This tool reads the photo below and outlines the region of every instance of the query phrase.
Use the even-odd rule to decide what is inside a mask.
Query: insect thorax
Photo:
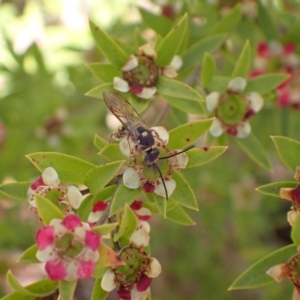
[[[140,146],[141,146],[141,150],[146,150],[152,147],[155,143],[154,137],[153,136],[150,130],[143,127],[144,126],[139,126],[138,125],[137,130],[139,134],[138,138]]]

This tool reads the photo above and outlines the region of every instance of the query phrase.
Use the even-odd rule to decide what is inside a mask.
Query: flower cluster
[[[176,77],[177,75],[175,67],[171,66],[161,67],[163,68],[158,67],[155,62],[157,55],[155,51],[148,43],[140,47],[137,55],[131,55],[125,64],[122,68],[122,78],[116,76],[113,81],[114,87],[117,90],[125,93],[130,91],[135,94],[140,98],[147,99],[151,98],[157,91],[156,86],[158,80],[160,75],[166,76],[172,78]],[[178,65],[178,59],[177,57],[174,64]]]
[[[287,80],[277,87],[276,92],[278,99],[278,105],[281,107],[290,106],[299,110],[300,106],[300,56],[296,52],[296,45],[293,43],[287,43],[283,45],[276,41],[272,41],[268,43],[264,42],[259,42],[257,49],[257,55],[255,59],[255,68],[251,75],[255,76],[263,74],[270,72],[280,72],[289,74],[290,76]]]
[[[245,79],[241,77],[236,77],[229,82],[226,92],[221,94],[218,92],[213,92],[206,96],[206,106],[208,111],[213,113],[215,119],[210,129],[210,133],[215,137],[222,135],[225,132],[233,136],[240,138],[245,138],[251,133],[251,127],[248,120],[258,112],[263,107],[263,99],[260,94],[253,92],[248,93],[244,95],[242,92],[246,87],[247,83]]]
[[[91,230],[89,224],[81,222],[78,216],[71,214],[66,216],[63,220],[57,219],[53,219],[48,226],[46,226],[39,230],[36,235],[36,240],[38,248],[37,257],[41,262],[45,262],[45,269],[50,279],[56,281],[63,280],[72,281],[78,278],[86,278],[91,276],[94,272],[95,264],[99,257],[98,249],[100,245],[101,239],[99,235]]]
[[[28,200],[30,204],[33,208],[36,208],[36,204],[35,195],[38,194],[42,196],[46,197],[49,192],[53,191],[57,192],[56,197],[58,201],[58,204],[62,204],[66,205],[66,212],[69,212],[71,209],[71,207],[75,209],[79,208],[82,201],[83,197],[79,190],[74,186],[70,186],[66,188],[60,185],[60,180],[58,175],[56,171],[52,167],[48,167],[42,172],[42,176],[32,183],[28,190]]]
[[[163,197],[171,196],[176,187],[176,182],[172,178],[172,171],[185,168],[188,162],[188,157],[186,153],[175,154],[181,151],[179,149],[171,151],[166,147],[169,139],[169,134],[164,127],[159,126],[157,127],[152,127],[151,130],[156,144],[146,151],[142,150],[139,144],[135,143],[130,136],[124,136],[120,142],[120,149],[122,153],[128,157],[131,166],[126,169],[123,174],[123,182],[125,186],[131,189],[136,189],[140,187],[146,192],[156,194]],[[146,164],[145,159],[147,154],[151,156],[153,149],[157,149],[159,153],[157,159]],[[160,159],[164,157],[165,159]]]

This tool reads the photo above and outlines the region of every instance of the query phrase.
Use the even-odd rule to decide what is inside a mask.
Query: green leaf
[[[97,233],[101,236],[103,236],[110,233],[118,224],[119,223],[110,223],[106,224],[95,226],[92,228],[92,232],[93,231]]]
[[[297,182],[285,181],[283,182],[276,182],[264,185],[257,188],[255,189],[259,192],[266,195],[280,198],[280,189],[283,188],[294,188],[297,186]]]
[[[124,186],[123,182],[122,182],[117,189],[112,201],[111,206],[110,212],[110,216],[115,214],[120,211],[124,209],[126,204],[130,205],[139,195],[141,191],[140,188],[134,189],[130,189]]]
[[[148,11],[141,8],[139,8],[140,13],[145,24],[159,34],[159,35],[164,36],[171,30],[172,26],[172,22],[167,18],[163,16],[154,15]]]
[[[274,252],[263,258],[254,264],[250,267],[242,274],[236,279],[230,287],[229,290],[244,289],[255,288],[275,282],[273,278],[267,275],[266,272],[268,270],[272,267],[278,264],[287,262],[289,259],[291,257],[297,253],[297,249],[295,245],[289,245]]]
[[[271,137],[275,145],[277,151],[281,159],[285,164],[288,168],[290,168],[294,173],[295,171],[297,166],[300,166],[300,142],[297,141],[286,137],[280,136],[275,136]]]
[[[114,66],[110,64],[99,62],[97,63],[93,63],[87,64],[87,66],[91,71],[94,75],[96,77],[102,81],[106,83],[110,83],[113,82],[114,77],[121,77],[122,75],[121,70],[119,70]]]
[[[64,219],[64,215],[62,211],[52,202],[48,199],[36,193],[35,197],[38,213],[44,224],[48,224],[50,223],[52,219]]]
[[[233,72],[231,77],[234,78],[239,76],[247,79],[249,71],[251,63],[251,47],[249,41],[246,41],[242,51],[236,63],[235,68]]]
[[[91,298],[91,300],[105,300],[107,298],[108,292],[104,291],[101,287],[101,284],[102,278],[97,278],[99,279],[96,279],[93,290]]]
[[[298,213],[296,219],[296,220],[292,227],[291,236],[292,240],[295,245],[299,246],[300,242],[300,218]]]
[[[101,150],[108,145],[108,142],[101,137],[96,134],[94,138],[94,144],[98,150]]]
[[[95,167],[86,173],[86,178],[84,182],[84,183],[89,189],[91,194],[95,194],[102,190],[116,175],[116,173],[120,170],[123,165],[125,161],[116,161],[114,162],[99,166]]]
[[[110,91],[115,92],[114,88],[112,83],[104,83],[92,89],[85,94],[87,96],[96,98],[103,99],[103,92],[106,91]]]
[[[230,32],[237,26],[241,19],[242,15],[242,13],[239,5],[236,5],[235,7],[231,9],[229,13],[224,16],[213,28],[211,32],[211,34],[222,33],[226,32]]]
[[[251,133],[247,138],[235,138],[234,141],[256,162],[261,166],[269,171],[271,171],[272,170],[270,162],[268,156],[255,136]]]
[[[38,263],[41,262],[37,259],[36,254],[38,250],[38,248],[36,244],[34,244],[23,252],[21,256],[19,257],[18,262],[27,263]]]
[[[6,197],[13,198],[11,199],[18,200],[28,200],[27,192],[31,184],[30,182],[12,182],[14,183],[9,183],[0,185],[0,194]]]
[[[109,35],[103,31],[95,24],[91,21],[89,21],[90,29],[97,46],[103,55],[117,68],[121,69],[128,59],[127,55]]]
[[[84,198],[80,206],[77,211],[78,216],[79,216],[82,221],[87,222],[89,215],[92,210],[95,200],[95,195],[92,195],[90,194]]]
[[[207,147],[202,147],[189,150],[187,154],[189,158],[188,164],[187,164],[186,168],[190,168],[198,166],[206,163],[212,160],[213,160],[225,152],[228,147],[224,146],[211,146]]]
[[[166,66],[170,64],[174,56],[177,52],[180,46],[184,36],[186,34],[187,24],[187,14],[185,14],[178,23],[178,24],[173,27],[172,29],[162,41],[157,49],[157,56],[156,61],[157,65],[161,67]]]
[[[216,64],[214,59],[212,55],[208,53],[205,53],[203,61],[202,70],[200,76],[201,81],[203,88],[207,87],[207,86],[211,81],[215,74],[216,68]]]
[[[214,77],[210,83],[209,84],[207,88],[208,90],[212,92],[215,91],[221,93],[225,92],[227,89],[228,84],[230,80],[230,78],[229,77],[221,76],[214,76]]]
[[[198,206],[196,198],[194,193],[187,180],[181,175],[177,172],[176,171],[172,173],[172,177],[176,182],[176,188],[172,195],[171,195],[170,199],[175,201],[181,205],[190,209],[197,210],[198,210]]]
[[[61,280],[60,282],[59,280],[59,285],[60,299],[63,300],[73,300],[75,289],[77,285],[77,280],[71,281],[67,281]]]
[[[202,61],[203,57],[206,52],[211,53],[215,50],[220,47],[221,43],[222,45],[228,36],[226,34],[222,34],[220,35],[215,35],[207,37],[195,43],[182,54],[183,65],[182,70],[184,70],[195,67],[198,64]]]
[[[197,224],[190,218],[190,217],[186,212],[180,205],[176,205],[175,207],[170,210],[167,211],[167,219],[184,226],[189,226]]]
[[[192,145],[194,143],[209,129],[213,121],[213,119],[207,119],[203,120],[200,120],[191,122],[180,126],[175,128],[170,131],[169,132],[169,137],[168,148],[173,149],[182,149],[182,150],[188,146]]]
[[[41,172],[48,167],[53,167],[58,174],[61,181],[76,184],[82,184],[85,178],[85,174],[92,168],[96,166],[91,163],[80,159],[75,157],[64,154],[52,152],[37,152],[32,154],[26,155],[26,156],[33,164],[37,169]]]
[[[118,233],[115,240],[116,241],[121,238],[124,237],[130,237],[132,234],[136,229],[138,225],[138,221],[137,217],[131,208],[126,204],[125,205],[125,210],[123,215]]]
[[[126,159],[126,156],[122,154],[121,150],[120,152],[120,148],[119,144],[110,144],[106,146],[98,153],[102,156],[102,157],[110,161],[113,161],[122,159]]]
[[[14,276],[10,270],[9,270],[6,278],[8,283],[13,290],[18,293],[24,295],[32,296],[37,297],[43,297],[48,295],[52,293],[55,288],[47,291],[45,292],[34,292],[29,290],[21,285]],[[49,284],[50,280],[48,280],[47,284]]]
[[[262,31],[267,39],[268,40],[277,40],[280,38],[279,35],[277,28],[268,11],[260,1],[257,2],[258,8],[258,19],[259,27]]]
[[[247,85],[244,91],[244,93],[252,92],[253,91],[262,94],[272,91],[274,89],[289,78],[290,75],[286,74],[275,73],[273,74],[269,73],[264,75],[258,76],[247,80]]]

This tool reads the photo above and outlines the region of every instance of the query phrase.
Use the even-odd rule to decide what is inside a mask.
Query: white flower
[[[131,167],[129,167],[124,171],[123,176],[123,182],[125,186],[131,189],[136,189],[140,187],[141,186],[141,182],[139,173],[133,168]]]

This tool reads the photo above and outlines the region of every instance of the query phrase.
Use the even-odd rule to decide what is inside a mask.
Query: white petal
[[[140,229],[139,229],[132,234],[130,238],[130,244],[134,245],[136,247],[146,247],[149,243],[150,237],[147,231],[142,228]]]
[[[174,67],[170,66],[166,66],[162,68],[162,73],[161,73],[162,75],[170,78],[174,78],[178,75]]]
[[[256,112],[260,111],[263,106],[264,102],[264,101],[260,94],[256,92],[250,92],[246,97],[249,102],[250,102],[251,108],[254,112]]]
[[[172,60],[170,64],[171,66],[175,68],[175,70],[179,70],[182,66],[183,65],[183,61],[181,57],[182,56],[176,55],[175,55]]]
[[[168,143],[169,139],[169,134],[167,130],[162,126],[154,126],[156,127],[151,127],[151,129],[155,131],[158,135],[159,137],[163,142],[164,143]]]
[[[60,237],[67,233],[69,231],[66,227],[61,224],[62,220],[60,219],[53,219],[51,220],[49,225],[54,226],[55,235],[58,237]]]
[[[122,66],[122,71],[126,71],[124,72],[130,71],[137,67],[139,63],[138,64],[138,60],[136,56],[132,55],[130,55],[129,59],[127,61],[123,67]]]
[[[300,60],[297,54],[293,53],[289,54],[284,56],[284,60],[286,64],[292,67],[298,67],[300,63]]]
[[[215,119],[212,124],[209,130],[212,136],[217,137],[223,134],[224,130],[222,126],[222,123],[217,119]]]
[[[78,209],[80,206],[83,200],[83,197],[79,190],[74,186],[69,186],[67,192],[67,197],[70,204],[73,208]]]
[[[45,169],[42,174],[42,178],[45,184],[49,186],[55,186],[59,185],[60,181],[57,172],[51,167],[49,167]]]
[[[240,138],[246,138],[251,132],[251,127],[249,123],[250,122],[244,122],[240,124],[237,127],[237,137]]]
[[[99,211],[95,212],[91,212],[89,215],[88,220],[89,223],[94,223],[98,221],[101,217],[103,215],[103,211]]]
[[[89,247],[85,247],[83,252],[80,255],[80,259],[85,261],[89,261],[90,260],[94,262],[96,262],[99,258],[100,255],[98,251],[94,251]]]
[[[29,202],[32,207],[37,207],[35,197],[35,191],[33,190],[29,187],[28,192],[27,190],[27,194],[28,200]]]
[[[130,89],[129,85],[127,81],[123,79],[118,77],[114,77],[113,81],[114,87],[117,90],[121,92],[128,92]]]
[[[121,153],[128,157],[131,156],[132,152],[135,148],[136,144],[131,138],[132,137],[124,136],[120,141],[119,146]]]
[[[189,160],[189,159],[188,155],[184,152],[180,154],[179,154],[175,156],[174,155],[175,161],[175,166],[178,168],[185,168]],[[181,150],[175,150],[178,152],[183,151]]]
[[[76,279],[77,279],[77,271],[79,266],[79,262],[74,260],[72,260],[66,264],[64,260],[64,264],[67,272],[67,276],[63,279],[67,281],[72,281]]]
[[[51,245],[49,246],[43,250],[38,250],[36,254],[37,259],[42,262],[46,262],[50,260],[52,260],[58,257],[58,256],[54,249],[53,245]]]
[[[142,229],[144,230],[149,234],[151,229],[150,225],[147,221],[143,221],[139,220],[139,222],[138,229]]]
[[[169,197],[171,196],[174,191],[176,187],[176,181],[172,179],[168,180],[165,180],[164,182],[167,190],[168,196]],[[166,197],[166,192],[163,183],[161,182],[155,187],[154,192],[156,194],[163,197]]]
[[[151,218],[151,214],[152,215],[150,210],[149,209],[145,207],[142,207],[138,210],[133,211],[139,216],[150,216]]]
[[[283,52],[283,46],[280,44],[281,43],[275,40],[273,40],[269,42],[268,45],[273,55],[281,55]]]
[[[137,94],[136,95],[140,98],[144,99],[148,99],[152,97],[156,92],[157,91],[156,87],[143,87],[142,92]]]
[[[141,185],[140,176],[138,172],[133,168],[131,167],[129,167],[124,171],[123,176],[123,182],[125,186],[131,189],[136,189],[140,187]]]
[[[295,224],[296,219],[299,213],[293,210],[290,210],[287,214],[287,219],[291,227],[292,225],[292,228]]]
[[[101,282],[101,288],[105,291],[110,292],[116,288],[117,286],[115,279],[115,274],[111,269],[107,269],[107,271],[105,272]]]
[[[156,51],[154,49],[150,44],[146,44],[140,47],[139,46],[139,50],[142,51],[140,52],[146,56],[150,57],[154,59],[157,57]]]
[[[220,94],[217,92],[213,92],[208,95],[207,95],[205,99],[206,105],[208,111],[211,112],[218,106],[219,102]]]
[[[137,290],[136,286],[135,284],[131,290],[131,299],[134,300],[146,300],[147,298],[150,294],[150,288],[148,288],[144,291],[141,292]]]
[[[246,80],[244,78],[240,77],[236,77],[229,82],[228,86],[228,90],[236,92],[240,92],[244,90],[247,84]]]
[[[150,267],[146,274],[147,274],[148,277],[153,278],[158,277],[160,275],[161,271],[161,265],[157,259],[152,257],[151,259],[150,266]]]

